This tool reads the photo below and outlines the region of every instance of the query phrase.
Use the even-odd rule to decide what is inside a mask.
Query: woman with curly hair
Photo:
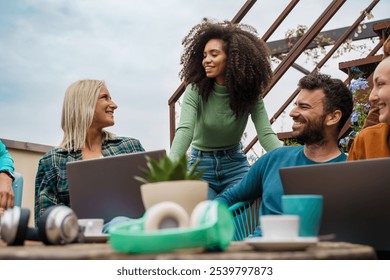
[[[262,94],[271,80],[272,74],[268,51],[265,43],[258,37],[255,29],[248,25],[233,24],[227,21],[216,23],[204,19],[201,23],[193,27],[189,33],[183,40],[184,52],[181,58],[182,69],[179,75],[181,79],[188,83],[184,96],[181,112],[180,120],[170,152],[170,158],[175,160],[184,154],[192,143],[191,156],[189,162],[189,166],[200,160],[198,170],[204,169],[203,179],[209,183],[209,199],[213,199],[221,191],[232,186],[243,178],[249,169],[246,156],[243,152],[240,140],[245,129],[250,115],[255,126],[260,143],[267,152],[282,145],[272,129],[268,117],[262,98]]]

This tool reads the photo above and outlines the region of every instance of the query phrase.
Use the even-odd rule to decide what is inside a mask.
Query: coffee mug
[[[78,219],[78,223],[80,227],[84,228],[84,230],[83,232],[85,236],[93,236],[100,235],[103,233],[102,232],[104,221],[103,219]]]
[[[260,226],[262,231],[262,235],[264,239],[277,240],[292,240],[298,237],[299,227],[299,216],[295,215],[261,215],[260,218]]]
[[[318,236],[320,227],[322,214],[323,204],[323,195],[282,195],[282,210],[285,215],[298,215],[300,218],[299,236],[303,237],[307,237],[311,236],[313,237]]]

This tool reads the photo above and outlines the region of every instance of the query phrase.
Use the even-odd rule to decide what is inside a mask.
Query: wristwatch
[[[8,175],[13,181],[15,180],[15,176],[14,175],[11,171],[7,170],[0,170],[0,173],[4,173]]]

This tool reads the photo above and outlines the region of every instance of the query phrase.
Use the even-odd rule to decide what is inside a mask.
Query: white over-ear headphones
[[[191,217],[189,217],[187,213],[182,206],[176,203],[167,201],[167,202],[158,203],[147,210],[146,215],[145,213],[144,229],[148,231],[153,230],[158,230],[168,228],[173,228],[194,227],[198,226],[202,221],[206,214],[207,210],[210,206],[210,201],[204,201],[198,204],[191,213]]]
[[[112,248],[117,251],[128,253],[156,253],[178,249],[202,247],[212,251],[219,250],[224,250],[228,246],[232,239],[234,234],[234,227],[232,214],[225,205],[216,201],[203,201],[194,208],[190,216],[181,206],[173,202],[163,202],[156,204],[148,209],[142,217],[125,223],[112,226],[109,231],[109,238]]]

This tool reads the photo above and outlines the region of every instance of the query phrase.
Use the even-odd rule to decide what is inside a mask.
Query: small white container
[[[260,217],[260,225],[262,233],[264,239],[277,240],[292,240],[297,238],[299,233],[299,227],[300,219],[298,215],[265,215]]]
[[[78,222],[79,226],[84,228],[84,236],[94,236],[101,235],[104,223],[104,220],[102,219],[78,219]]]

